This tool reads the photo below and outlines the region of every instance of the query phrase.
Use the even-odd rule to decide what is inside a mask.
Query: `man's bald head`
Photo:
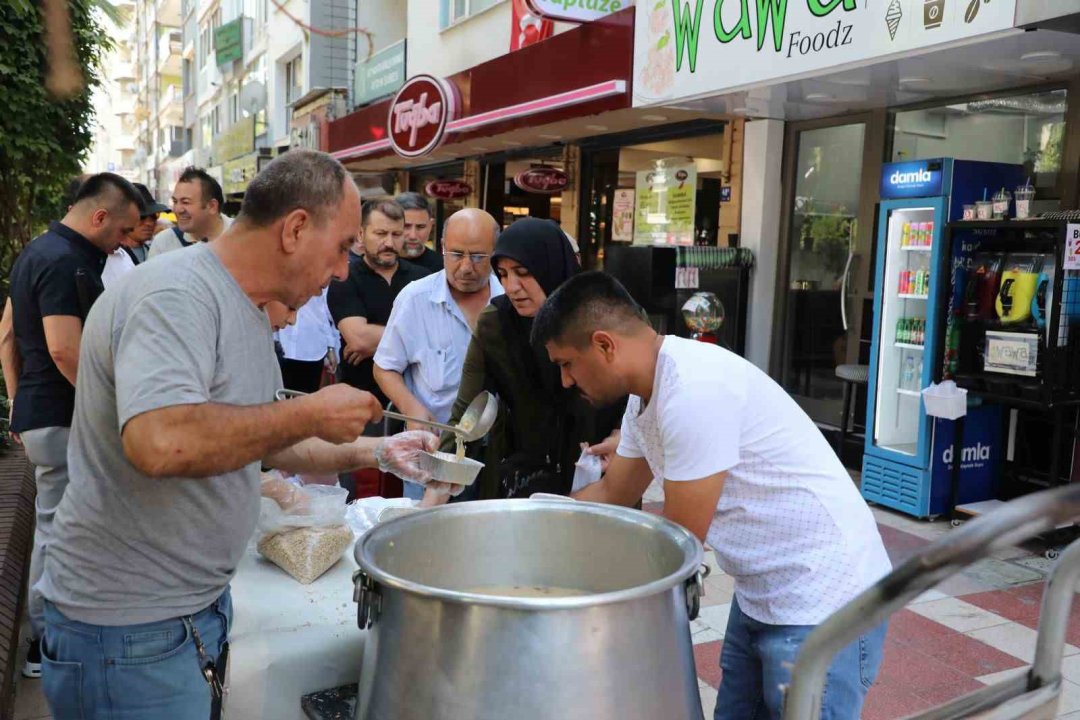
[[[499,225],[493,216],[485,211],[473,207],[457,211],[446,221],[442,240],[445,266],[448,283],[456,290],[463,293],[473,293],[481,291],[488,286],[491,270],[490,258],[499,232]]]

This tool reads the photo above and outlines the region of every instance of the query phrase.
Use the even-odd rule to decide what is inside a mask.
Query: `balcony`
[[[177,76],[181,74],[182,37],[179,30],[175,30],[161,36],[158,43],[158,63],[157,70],[159,74]]]
[[[182,21],[182,4],[181,0],[156,0],[155,7],[158,22],[165,25],[174,26],[179,26]]]
[[[130,62],[116,62],[111,69],[111,73],[112,79],[120,83],[127,83],[135,80],[137,76],[135,66]]]
[[[173,125],[183,125],[184,108],[182,92],[178,86],[174,85],[169,85],[162,95],[159,101],[159,120],[162,124]]]

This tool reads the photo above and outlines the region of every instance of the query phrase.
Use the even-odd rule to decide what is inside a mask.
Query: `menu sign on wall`
[[[696,167],[682,159],[657,160],[652,170],[639,171],[636,175],[636,183],[633,239],[634,245],[693,245],[696,202],[697,180]]]
[[[774,82],[826,68],[907,55],[927,47],[960,43],[976,37],[1013,28],[1016,0],[757,0],[642,0],[635,18],[634,106],[645,106],[694,97],[706,96]]]

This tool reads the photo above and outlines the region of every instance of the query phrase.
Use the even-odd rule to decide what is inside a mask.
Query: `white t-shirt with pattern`
[[[700,480],[720,472],[728,473],[707,537],[721,568],[735,578],[735,594],[742,611],[760,622],[777,625],[816,625],[892,569],[873,516],[842,464],[812,421],[781,387],[748,361],[718,346],[667,336],[659,353],[651,403],[643,408],[641,397],[631,396],[623,419],[619,456],[646,459],[654,476],[673,482]]]

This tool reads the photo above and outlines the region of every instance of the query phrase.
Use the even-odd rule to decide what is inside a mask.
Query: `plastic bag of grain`
[[[301,583],[309,584],[326,572],[339,560],[344,550],[352,544],[354,537],[351,530],[345,522],[346,500],[349,492],[343,488],[317,485],[298,488],[305,502],[292,502],[285,509],[272,498],[262,497],[257,548],[261,555],[280,567]]]

